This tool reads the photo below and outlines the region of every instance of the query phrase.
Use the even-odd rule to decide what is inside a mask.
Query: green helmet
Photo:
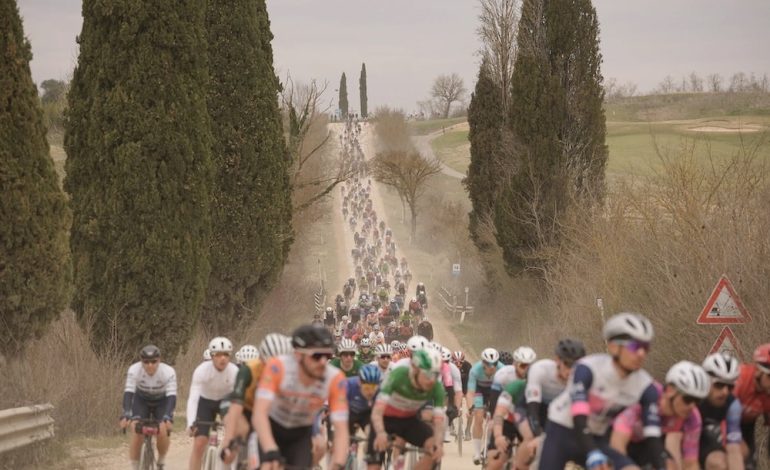
[[[440,371],[442,363],[441,355],[438,351],[431,349],[423,349],[421,350],[413,351],[411,361],[412,365],[422,371],[433,374],[438,374]]]

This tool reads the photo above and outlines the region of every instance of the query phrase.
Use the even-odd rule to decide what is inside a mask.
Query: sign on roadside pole
[[[708,353],[711,354],[718,352],[722,352],[727,353],[739,359],[743,362],[743,359],[741,351],[739,347],[737,339],[729,326],[725,326]]]
[[[719,325],[744,324],[751,321],[751,316],[740,300],[732,284],[726,275],[722,275],[707,300],[705,305],[695,323],[702,325]],[[729,326],[724,326],[708,353],[725,352],[742,359],[742,355],[737,338]]]
[[[452,266],[452,274],[455,276],[459,276],[461,272],[461,267],[460,263],[454,263]]]

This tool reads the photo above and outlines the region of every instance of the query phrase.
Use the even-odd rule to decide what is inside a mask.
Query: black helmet
[[[564,361],[573,362],[581,358],[586,355],[585,347],[581,341],[567,338],[559,341],[556,347],[555,352],[556,356]]]
[[[327,329],[320,326],[308,325],[304,325],[297,328],[292,335],[292,346],[296,349],[323,348],[332,348],[334,344],[331,334]]]
[[[505,365],[512,365],[514,361],[512,353],[507,351],[501,351],[499,354],[499,361]]]
[[[151,344],[145,346],[141,349],[140,354],[141,359],[155,359],[159,358],[161,354],[160,349],[156,346]]]

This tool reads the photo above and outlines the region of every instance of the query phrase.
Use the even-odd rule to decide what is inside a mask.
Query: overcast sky
[[[358,108],[358,79],[362,61],[367,65],[369,109],[385,104],[414,111],[416,102],[427,96],[433,79],[439,74],[456,72],[464,78],[467,88],[472,89],[478,67],[477,0],[267,0],[274,37],[275,67],[283,78],[288,71],[298,80],[319,79],[329,81],[329,98],[335,97],[341,73],[346,72],[351,108]],[[761,74],[770,73],[770,0],[594,0],[600,21],[604,77],[637,83],[640,91],[652,90],[666,75],[680,77],[694,71],[703,76],[714,72],[727,76],[737,71]],[[18,0],[26,35],[30,39],[34,56],[31,64],[33,79],[38,83],[48,78],[68,79],[78,59],[75,37],[81,30],[81,0]]]

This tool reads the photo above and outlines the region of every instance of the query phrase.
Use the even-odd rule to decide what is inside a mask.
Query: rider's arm
[[[735,398],[730,405],[727,412],[726,421],[726,443],[725,447],[727,455],[728,465],[729,469],[743,470],[744,466],[744,462],[741,447],[743,441],[741,428],[740,424],[742,411],[742,406],[739,399]]]
[[[187,405],[186,420],[187,418],[187,429],[191,428],[197,419],[197,412],[200,395],[200,390],[202,385],[204,373],[204,367],[209,363],[203,363],[196,368],[193,374]]]
[[[136,391],[136,365],[133,365],[128,369],[126,383],[124,390],[123,401],[122,405],[123,416],[128,418],[131,416],[133,399]],[[141,367],[140,363],[139,367]]]
[[[659,403],[659,391],[652,382],[643,392],[639,401],[641,408],[641,417],[643,428],[643,433],[644,439],[643,444],[647,450],[647,455],[651,456],[653,468],[666,468],[664,445],[662,438],[662,434],[658,403]]]
[[[680,433],[668,433],[671,434],[681,434],[680,443],[677,449],[681,457],[681,464],[682,468],[687,469],[698,468],[700,439],[702,428],[702,420],[698,408],[694,408],[685,420]],[[677,456],[672,452],[673,444],[669,445],[667,433],[666,438],[666,447],[671,455]],[[672,439],[676,439],[675,435]]]
[[[279,391],[284,372],[284,368],[282,363],[279,358],[273,357],[267,361],[261,375],[257,390],[252,419],[253,425],[257,434],[260,447],[264,453],[272,451],[277,451],[278,447],[273,435],[269,417],[269,412],[276,395]]]
[[[164,421],[172,421],[173,419],[177,398],[177,382],[175,370],[171,366],[167,366],[170,371],[165,391],[167,400],[166,401],[166,409],[163,418]]]
[[[476,383],[476,373],[475,366],[472,366],[469,372],[467,388],[467,392],[466,399],[469,407],[472,407],[474,402],[474,397],[476,389],[477,384]]]
[[[433,391],[433,404],[434,402],[433,417],[434,441],[437,448],[443,447],[444,428],[444,424],[446,416],[446,408],[447,400],[446,393],[443,386],[437,381],[434,386]]]
[[[235,436],[237,428],[238,417],[243,413],[243,404],[246,390],[251,383],[252,377],[251,370],[247,365],[240,365],[233,390],[226,400],[229,402],[228,412],[223,419],[224,431],[224,436],[222,442],[223,447],[227,448],[229,444]]]
[[[588,400],[588,394],[593,381],[593,374],[590,368],[583,364],[577,364],[574,369],[572,381],[569,387],[569,393],[572,403],[571,410],[574,426],[574,433],[576,440],[581,452],[587,454],[591,451],[596,449],[596,445],[588,427],[588,416],[590,412],[590,408]]]
[[[683,468],[682,464],[683,460],[682,450],[683,436],[683,432],[667,432],[664,438],[664,447],[668,454],[675,464],[675,467],[679,469]],[[696,457],[696,463],[697,461],[697,455]]]
[[[331,381],[329,387],[329,409],[330,413],[329,418],[334,425],[334,429],[332,463],[344,467],[349,449],[349,433],[348,420],[349,416],[347,396],[347,383],[343,373],[339,372]]]
[[[524,394],[526,404],[527,416],[527,420],[534,436],[539,436],[543,431],[543,423],[540,423],[540,411],[542,404],[542,387],[541,383],[545,376],[545,372],[541,362],[536,362],[528,371],[526,384]]]
[[[494,437],[497,438],[503,436],[503,425],[512,403],[512,399],[509,393],[505,391],[501,393],[496,406],[494,409],[493,422],[493,429]]]

